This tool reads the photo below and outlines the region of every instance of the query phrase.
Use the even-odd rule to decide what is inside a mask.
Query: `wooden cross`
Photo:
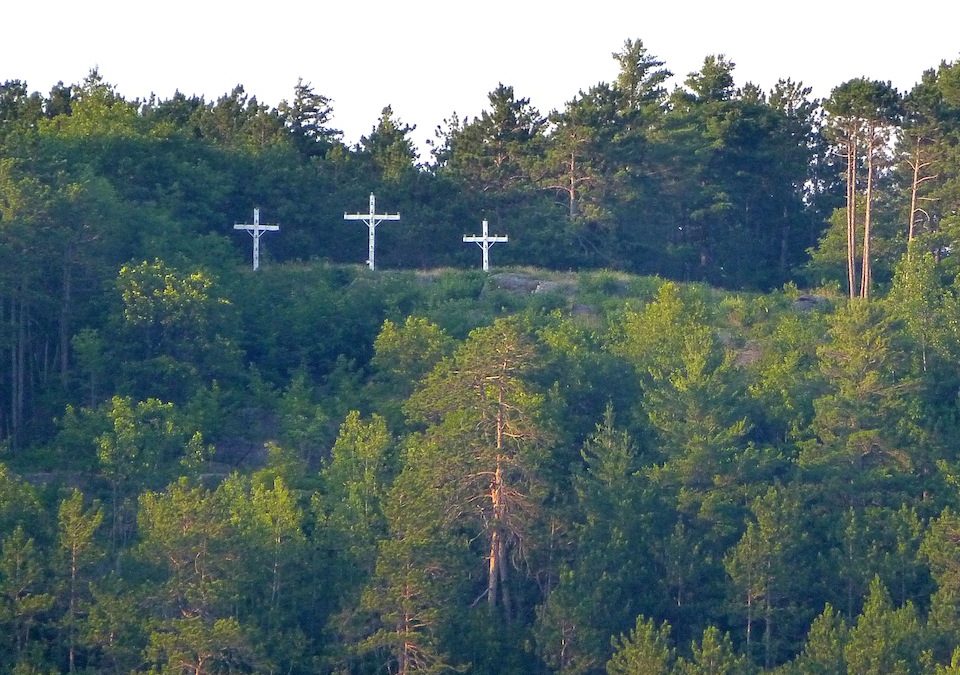
[[[485,218],[482,222],[482,236],[472,235],[463,235],[463,242],[476,242],[482,249],[482,268],[485,272],[489,270],[489,249],[494,243],[501,242],[507,242],[509,238],[505,235],[488,235],[488,222]]]
[[[376,226],[385,220],[400,220],[400,214],[376,214],[375,197],[371,192],[369,199],[369,214],[344,214],[344,220],[360,220],[366,223],[369,232],[368,243],[368,258],[367,263],[370,270],[375,270],[375,232]]]
[[[255,208],[254,213],[253,224],[234,224],[234,230],[245,230],[249,232],[253,238],[253,270],[259,269],[259,239],[265,231],[279,231],[279,225],[261,225],[259,221],[260,208]]]

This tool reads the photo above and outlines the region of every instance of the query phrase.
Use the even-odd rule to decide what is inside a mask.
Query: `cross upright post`
[[[463,242],[477,243],[482,248],[482,267],[483,271],[489,271],[489,249],[495,242],[508,242],[508,236],[504,235],[488,235],[488,222],[485,218],[482,222],[482,236],[472,235],[463,235]]]
[[[396,221],[400,220],[400,214],[376,214],[375,194],[371,193],[369,199],[369,214],[350,214],[344,213],[344,220],[361,220],[368,226],[368,258],[367,263],[370,270],[375,270],[375,229],[383,220],[392,220]]]
[[[264,225],[260,224],[260,209],[255,207],[254,212],[253,224],[234,224],[234,230],[245,230],[249,232],[253,239],[253,270],[259,269],[259,239],[265,231],[279,231],[279,225]]]

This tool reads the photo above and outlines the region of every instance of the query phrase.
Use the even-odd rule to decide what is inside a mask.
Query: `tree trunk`
[[[504,616],[508,621],[512,610],[509,591],[507,584],[509,574],[507,566],[506,543],[502,524],[505,518],[503,484],[502,457],[498,455],[496,468],[490,494],[492,509],[492,527],[490,538],[487,591],[488,599],[488,605],[493,611],[498,605],[502,606]]]
[[[911,188],[911,194],[909,220],[908,227],[908,243],[907,254],[909,258],[913,249],[911,245],[914,237],[915,221],[917,210],[917,200],[919,184],[920,160],[920,139],[918,135],[915,148],[913,162],[913,178]]]
[[[851,130],[848,138],[847,151],[847,247],[847,266],[849,295],[851,299],[855,297],[856,279],[856,171],[857,154],[856,149],[857,140],[855,132]]]
[[[499,550],[501,545],[500,536],[500,532],[495,528],[491,533],[490,538],[487,595],[488,606],[491,610],[495,610],[497,604],[500,574],[499,565],[501,558]]]
[[[491,512],[491,527],[488,575],[488,604],[491,609],[495,608],[498,604],[502,605],[504,617],[508,622],[512,611],[508,583],[506,528],[506,502],[504,468],[504,445],[506,420],[505,409],[505,380],[508,364],[502,362],[498,382],[498,401],[495,424],[495,439],[496,449],[495,468],[490,490]]]
[[[933,180],[938,176],[934,175],[921,176],[922,170],[933,162],[923,162],[921,151],[923,138],[917,137],[912,160],[908,162],[913,171],[908,229],[908,256],[911,255],[911,244],[916,235],[916,222],[918,214],[927,215],[925,211],[918,206],[921,199],[919,195],[919,188],[921,184],[929,180]]]
[[[398,666],[397,671],[398,675],[408,675],[412,670],[410,657],[413,647],[409,638],[412,632],[411,627],[413,622],[413,618],[409,612],[403,611],[401,621],[401,632],[404,637],[403,643],[398,656]],[[409,597],[409,590],[406,590],[404,595]]]
[[[874,138],[875,128],[871,125],[868,130],[867,153],[867,177],[865,205],[863,251],[861,271],[861,280],[860,297],[865,299],[869,298],[871,279],[870,246],[873,178]]]

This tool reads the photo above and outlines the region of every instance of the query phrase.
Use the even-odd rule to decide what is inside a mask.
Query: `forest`
[[[735,63],[717,54],[671,89],[667,65],[632,38],[615,53],[618,77],[574,94],[561,110],[542,111],[507,84],[497,85],[480,116],[447,118],[422,159],[409,136],[415,128],[386,107],[360,142],[349,147],[333,124],[334,102],[303,80],[274,108],[238,86],[213,102],[197,95],[127,100],[94,68],[83,81],[39,93],[18,79],[0,83],[0,571],[0,673],[262,673],[865,674],[960,673],[960,266],[960,61],[931,64],[909,92],[864,77],[840,83],[821,101],[804,84],[784,78],[769,91],[734,84]],[[376,270],[366,267],[368,228],[344,215],[365,212],[372,193],[380,210],[402,216],[377,228]],[[279,229],[262,237],[259,270],[251,267],[251,238],[233,225],[249,223],[254,210]],[[488,273],[473,242],[482,221],[510,240],[493,247]]]

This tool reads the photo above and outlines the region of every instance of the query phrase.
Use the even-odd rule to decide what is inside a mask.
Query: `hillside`
[[[0,549],[0,673],[68,672],[505,673],[947,673],[960,658],[958,511],[960,351],[960,284],[956,268],[958,65],[942,63],[908,96],[863,78],[843,84],[823,103],[787,80],[770,92],[732,89],[731,63],[712,57],[675,92],[662,91],[662,65],[637,42],[627,41],[617,81],[580,93],[565,110],[543,115],[503,84],[490,94],[490,111],[444,130],[430,165],[415,163],[405,127],[387,109],[369,137],[349,148],[326,125],[329,100],[305,86],[275,110],[236,90],[214,102],[177,95],[168,101],[124,101],[94,70],[84,82],[39,95],[17,81],[0,85]],[[362,210],[374,192],[378,208],[402,217],[377,227],[376,270],[366,268],[368,230],[343,216]],[[483,221],[510,238],[492,249],[489,274],[468,235]],[[255,207],[274,229],[260,241],[259,269],[253,270],[247,224]]]

